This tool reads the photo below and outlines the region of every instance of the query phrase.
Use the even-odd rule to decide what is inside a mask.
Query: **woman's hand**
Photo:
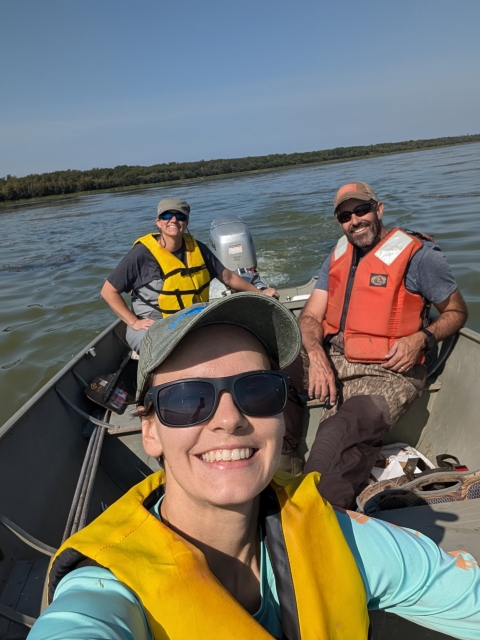
[[[266,289],[260,290],[260,292],[265,294],[266,295],[279,299],[279,295],[275,288],[267,288]]]
[[[147,329],[156,321],[150,318],[141,319],[143,318],[137,318],[130,327],[136,331],[140,330]]]

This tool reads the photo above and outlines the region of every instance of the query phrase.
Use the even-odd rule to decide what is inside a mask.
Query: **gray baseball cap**
[[[161,364],[188,333],[194,329],[211,324],[233,324],[247,329],[262,342],[273,361],[282,369],[292,362],[299,353],[301,345],[301,335],[295,316],[277,300],[264,294],[252,292],[242,292],[207,303],[195,304],[166,318],[156,321],[148,330],[142,343],[138,367],[137,384],[137,399],[142,390],[147,376]]]
[[[157,207],[157,218],[163,213],[169,211],[177,211],[186,215],[189,216],[190,212],[190,207],[186,201],[178,198],[163,198],[159,203]]]

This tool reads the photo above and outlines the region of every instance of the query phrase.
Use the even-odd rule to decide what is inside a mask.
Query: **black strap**
[[[47,597],[48,604],[51,604],[56,588],[63,577],[73,570],[82,562],[86,560],[86,556],[73,548],[67,548],[56,557],[50,569],[49,574]]]
[[[165,291],[162,290],[159,295],[173,296],[184,295],[193,294],[197,294],[206,288],[203,286],[198,289],[181,290]]]
[[[145,298],[135,289],[135,294],[139,300],[156,311],[159,311],[163,314],[171,314],[175,313],[179,310],[183,310],[185,306],[181,296],[186,295],[199,295],[210,285],[210,281],[200,286],[198,289],[188,290],[184,290],[166,291],[162,290],[158,293],[154,288],[148,287],[160,295],[171,296],[175,296],[179,305],[179,309],[173,310],[167,310],[149,301]]]
[[[440,454],[436,456],[436,460],[438,467],[447,469],[451,470],[455,470],[456,466],[462,466],[459,460],[456,456],[446,453],[444,454]],[[450,460],[454,463],[448,461]]]
[[[339,331],[344,331],[347,313],[350,300],[353,288],[354,280],[356,272],[360,259],[360,255],[357,247],[354,247],[353,252],[351,265],[350,266],[349,275],[345,292],[345,295],[340,323]]]
[[[457,457],[450,454],[440,454],[436,456],[437,468],[429,468],[421,458],[415,457],[408,460],[403,470],[405,474],[410,482],[426,476],[444,471],[456,472],[459,466],[461,471],[466,466],[461,463]],[[421,473],[415,473],[416,468],[420,469]]]
[[[265,534],[265,544],[276,580],[277,592],[279,597],[283,632],[286,640],[301,640],[298,612],[292,576],[281,522],[279,501],[273,489],[270,485],[260,495],[260,522]]]
[[[432,236],[421,232],[401,228],[402,231],[421,240],[424,240],[429,241],[436,244],[436,241],[433,235]]]
[[[160,499],[165,493],[165,484],[163,484],[158,486],[155,490],[150,493],[143,503],[143,507],[148,511],[149,511],[158,503]]]
[[[185,269],[184,271],[184,275],[189,275],[197,273],[206,269],[207,269],[207,266],[205,264],[200,266],[194,267],[190,267]]]
[[[207,269],[207,267],[205,264],[197,267],[185,267],[177,268],[169,272],[164,274],[164,281],[173,276],[179,274],[183,276],[190,275],[201,271]]]
[[[174,276],[178,274],[182,274],[182,276],[187,268],[185,267],[180,267],[182,268],[177,268],[167,273],[164,273],[163,279],[165,281],[169,278]]]
[[[141,300],[143,303],[147,305],[153,309],[158,311],[159,309],[158,304],[156,305],[153,303],[144,298],[137,290],[135,290],[135,294],[137,298]],[[153,288],[151,290],[155,291]],[[157,295],[159,295],[158,293],[157,291]]]

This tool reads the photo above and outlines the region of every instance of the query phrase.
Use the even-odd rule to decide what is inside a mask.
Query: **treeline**
[[[241,173],[251,171],[361,158],[371,156],[476,142],[480,142],[480,134],[380,144],[365,146],[343,147],[327,150],[288,154],[274,154],[263,156],[179,163],[175,162],[155,165],[149,167],[124,165],[109,169],[96,168],[86,171],[70,170],[39,174],[33,174],[19,178],[9,175],[0,179],[0,201],[11,201],[56,195],[69,194],[125,187],[133,187],[189,179]]]

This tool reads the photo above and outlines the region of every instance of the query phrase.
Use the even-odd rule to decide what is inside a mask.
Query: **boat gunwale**
[[[30,410],[62,379],[69,373],[72,373],[74,366],[80,362],[83,358],[87,356],[88,352],[93,348],[119,325],[123,322],[118,318],[104,330],[75,356],[74,356],[48,381],[19,409],[0,427],[0,441],[15,425],[22,417],[25,414]]]
[[[80,362],[88,354],[89,350],[93,348],[110,333],[124,321],[117,319],[105,329],[75,356],[72,357],[69,362],[64,365],[60,371],[56,374],[47,382],[19,409],[0,427],[0,440],[7,434],[22,417],[25,414],[34,407],[36,403],[42,399],[60,380],[73,370],[74,366]],[[480,333],[466,327],[462,327],[457,334],[462,336],[480,345]],[[282,300],[282,304],[290,310],[299,310],[304,307],[306,300]],[[299,287],[294,287],[294,289],[303,288],[312,283],[314,279],[312,279]],[[279,290],[280,295],[281,293],[292,289],[286,286],[284,290]]]

